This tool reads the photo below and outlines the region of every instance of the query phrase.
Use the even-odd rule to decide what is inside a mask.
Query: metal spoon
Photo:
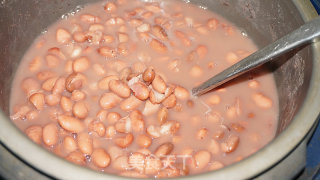
[[[200,85],[192,89],[192,95],[198,96],[207,92],[235,78],[267,62],[271,61],[277,57],[300,46],[313,42],[314,39],[320,36],[320,17],[317,18],[303,25],[285,36],[263,48],[257,51],[251,55],[245,58],[206,81]]]

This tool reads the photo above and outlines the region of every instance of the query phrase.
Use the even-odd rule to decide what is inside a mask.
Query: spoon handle
[[[259,50],[223,71],[215,76],[206,81],[200,85],[192,89],[192,94],[197,96],[205,93],[224,83],[241,75],[265,63],[270,61],[279,56],[293,49],[305,44],[312,42],[316,38],[320,36],[320,17],[319,17],[305,24],[283,37],[263,48]]]

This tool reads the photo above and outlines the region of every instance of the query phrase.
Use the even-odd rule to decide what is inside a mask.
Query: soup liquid
[[[176,1],[146,2],[135,0],[120,0],[109,2],[104,1],[88,5],[76,13],[58,21],[50,27],[46,33],[40,35],[24,56],[18,69],[12,86],[11,107],[11,120],[34,141],[48,150],[74,163],[108,173],[136,177],[170,177],[201,173],[218,169],[241,160],[254,153],[271,141],[275,135],[278,115],[278,99],[274,80],[272,74],[261,70],[243,76],[232,82],[199,97],[193,97],[189,90],[257,50],[253,42],[231,23],[216,14],[190,4]],[[147,70],[156,74],[154,81],[146,81]],[[146,91],[142,91],[141,87],[132,85],[139,82]],[[115,79],[111,85],[107,77]]]

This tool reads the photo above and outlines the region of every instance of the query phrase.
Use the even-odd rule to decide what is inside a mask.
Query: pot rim
[[[266,146],[258,151],[258,152],[241,161],[214,172],[209,172],[196,175],[192,175],[176,178],[179,179],[202,178],[233,179],[246,179],[257,175],[271,167],[280,161],[302,141],[315,123],[320,111],[320,71],[315,70],[320,66],[320,43],[313,43],[312,46],[313,61],[312,74],[308,91],[304,102],[301,108],[288,127],[277,137]],[[61,179],[104,179],[108,177],[116,179],[129,179],[127,178],[99,172],[73,164],[35,144],[29,139],[0,111],[0,122],[1,126],[0,137],[0,141],[13,152],[34,167],[51,176]],[[310,1],[304,0],[293,0],[293,2],[299,10],[304,21],[309,21],[318,16]]]

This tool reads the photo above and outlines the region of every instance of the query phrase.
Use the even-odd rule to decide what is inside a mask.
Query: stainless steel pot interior
[[[71,178],[86,179],[90,176],[97,179],[104,178],[106,175],[84,168],[73,165],[55,156],[35,145],[18,130],[14,126],[8,118],[9,112],[9,100],[11,83],[16,69],[23,55],[35,38],[51,24],[67,12],[74,11],[76,7],[88,3],[88,0],[5,0],[1,0],[0,5],[0,58],[0,106],[2,111],[0,115],[0,138],[2,143],[23,159],[33,166],[50,175],[59,178]],[[280,111],[277,138],[265,148],[245,160],[213,173],[206,173],[198,176],[222,178],[247,178],[257,175],[275,164],[294,148],[305,136],[310,129],[319,113],[320,103],[314,99],[319,99],[319,83],[320,75],[315,69],[319,64],[319,55],[315,50],[320,48],[316,44],[302,48],[284,56],[282,61],[268,65],[273,69],[280,101]],[[214,11],[229,20],[242,29],[250,36],[260,48],[303,24],[305,20],[311,19],[314,15],[309,9],[307,0],[280,1],[276,0],[191,0],[191,3],[197,4]]]

